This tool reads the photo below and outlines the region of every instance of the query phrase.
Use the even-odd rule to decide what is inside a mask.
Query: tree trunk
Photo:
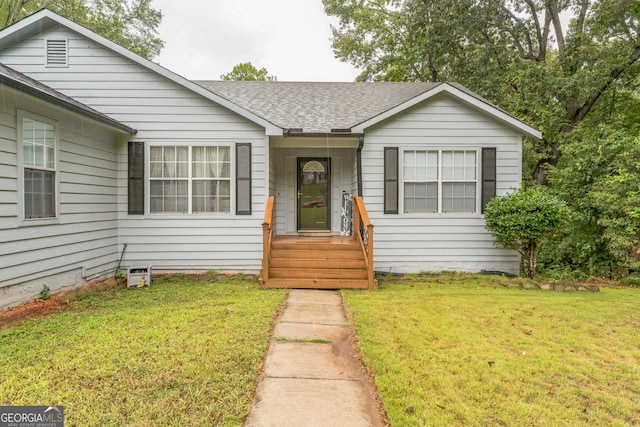
[[[531,279],[534,279],[536,274],[537,256],[537,243],[533,242],[524,247],[523,252],[523,268],[525,276]]]

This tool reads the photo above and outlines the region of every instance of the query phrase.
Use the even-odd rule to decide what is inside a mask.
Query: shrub
[[[621,284],[628,286],[636,287],[640,287],[640,275],[634,274],[621,279]]]
[[[497,245],[509,249],[517,250],[523,257],[523,269],[526,276],[530,278],[535,278],[538,247],[541,241],[549,237],[566,221],[569,211],[566,205],[563,201],[552,195],[546,187],[536,186],[527,188],[520,188],[505,196],[497,196],[486,205],[485,216],[487,227],[495,236]]]
[[[40,292],[40,296],[42,300],[46,300],[50,298],[51,293],[50,292],[50,288],[45,284],[44,284],[42,289]]]

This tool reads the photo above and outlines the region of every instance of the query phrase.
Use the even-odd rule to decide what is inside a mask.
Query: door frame
[[[305,156],[298,156],[296,159],[296,188],[295,186],[296,195],[295,199],[296,203],[296,231],[299,233],[331,233],[332,223],[332,197],[331,190],[332,172],[331,157]],[[314,228],[301,228],[302,203],[299,196],[300,192],[301,179],[302,175],[301,170],[302,166],[310,161],[315,161],[326,162],[326,178],[327,176],[326,185],[325,209],[327,213],[326,218],[326,228],[322,228],[318,229]]]

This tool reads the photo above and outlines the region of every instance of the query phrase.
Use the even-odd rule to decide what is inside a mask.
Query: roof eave
[[[308,131],[306,132],[299,128],[289,128],[287,129],[283,129],[281,136],[290,137],[316,137],[343,138],[356,138],[360,137],[364,135],[363,133],[355,133],[349,129],[341,129],[339,130],[333,129],[329,131]]]
[[[80,25],[73,22],[47,9],[43,9],[0,31],[0,50],[22,39],[26,35],[37,32],[56,24],[60,24],[133,61],[146,68],[151,70],[176,83],[236,113],[252,122],[265,128],[266,135],[282,135],[282,129],[258,116],[184,78],[153,62],[144,58]]]
[[[518,119],[485,102],[446,83],[442,83],[429,90],[383,113],[353,127],[351,132],[358,133],[364,133],[365,129],[370,127],[426,100],[440,93],[445,92],[453,96],[467,104],[486,113],[510,127],[515,129],[527,136],[538,139],[542,139],[542,133],[538,130],[530,126]]]
[[[135,135],[137,130],[116,120],[98,113],[99,112],[94,113],[77,105],[68,102],[13,79],[5,76],[0,76],[0,83],[1,83],[14,88],[55,105],[62,107],[98,122],[131,135]]]

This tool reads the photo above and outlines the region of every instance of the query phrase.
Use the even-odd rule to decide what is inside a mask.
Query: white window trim
[[[445,216],[448,218],[453,218],[458,216],[466,218],[474,216],[483,216],[480,212],[481,208],[481,194],[482,186],[481,177],[482,163],[481,147],[476,146],[470,147],[469,146],[457,147],[433,145],[427,146],[406,146],[400,148],[399,159],[399,211],[400,215],[415,216]],[[476,153],[476,169],[475,184],[476,182],[475,212],[442,212],[442,151],[472,151]],[[405,152],[412,151],[438,151],[438,212],[405,212],[405,182],[419,182],[410,180],[405,181],[404,176],[404,164]],[[448,182],[470,182],[468,181],[445,181]],[[418,181],[421,182],[435,182],[433,181]]]
[[[46,68],[69,68],[69,39],[64,37],[52,37],[44,39],[44,64]],[[55,64],[57,63],[50,64],[48,60],[49,58],[49,48],[48,50],[49,41],[60,41],[65,43],[65,57],[64,64]]]
[[[145,216],[152,218],[182,218],[189,217],[194,218],[205,217],[205,218],[235,215],[234,204],[236,191],[234,178],[236,174],[235,165],[235,143],[231,143],[227,141],[215,142],[191,143],[166,141],[156,142],[145,143]],[[172,146],[189,147],[189,158],[188,165],[189,183],[193,183],[192,174],[192,147],[225,147],[229,148],[230,154],[230,175],[228,179],[230,183],[230,199],[229,212],[201,212],[193,213],[192,186],[188,184],[188,213],[183,213],[169,212],[165,213],[161,212],[151,212],[151,179],[150,175],[151,155],[151,147]]]
[[[17,121],[16,125],[17,133],[18,187],[18,206],[21,226],[36,225],[43,225],[56,224],[60,223],[60,211],[61,207],[60,200],[60,151],[59,122],[55,120],[33,113],[21,110],[17,110]],[[23,133],[23,118],[29,119],[54,126],[54,135],[55,141],[54,149],[55,161],[54,200],[55,216],[47,218],[25,218],[25,210],[24,171],[25,167],[24,162]]]

